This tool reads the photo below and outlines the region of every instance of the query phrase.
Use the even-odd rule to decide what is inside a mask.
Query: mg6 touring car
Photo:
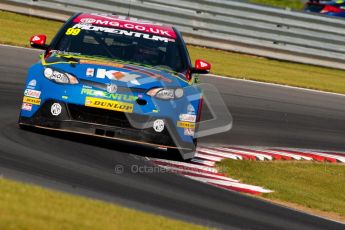
[[[208,73],[210,69],[210,64],[202,60],[196,60],[195,65],[191,66],[191,61],[185,44],[180,33],[174,27],[127,17],[105,14],[79,13],[70,18],[62,27],[48,46],[46,42],[46,36],[41,34],[31,37],[30,42],[32,47],[45,50],[38,63],[34,64],[28,71],[19,121],[20,128],[31,126],[35,127],[97,136],[167,148],[168,152],[179,152],[184,159],[188,159],[194,156],[197,141],[195,136],[203,99],[201,90],[194,86],[195,75]]]

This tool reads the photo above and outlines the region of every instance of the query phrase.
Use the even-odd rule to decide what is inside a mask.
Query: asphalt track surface
[[[0,116],[0,173],[6,177],[42,185],[55,189],[116,203],[137,209],[213,227],[230,229],[344,229],[344,225],[278,206],[244,195],[224,190],[168,173],[134,173],[138,167],[152,167],[151,163],[145,160],[145,156],[164,157],[164,152],[139,146],[95,138],[42,131],[26,131],[18,129],[17,122],[24,86],[24,80],[28,66],[37,61],[38,52],[33,50],[0,46],[0,99],[1,103]],[[345,97],[301,90],[226,79],[204,77],[203,82],[211,82],[219,89],[234,118],[234,128],[226,133],[202,139],[201,143],[215,143],[297,147],[345,150]],[[115,173],[114,167],[120,169]]]

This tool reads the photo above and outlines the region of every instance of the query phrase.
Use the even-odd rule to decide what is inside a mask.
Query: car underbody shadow
[[[99,147],[104,148],[111,150],[118,151],[130,154],[133,154],[141,157],[156,158],[171,160],[179,161],[183,161],[179,154],[173,154],[169,153],[166,149],[148,145],[129,142],[121,140],[106,138],[99,136],[92,136],[83,134],[52,130],[45,129],[29,126],[21,126],[21,130],[22,129],[29,132],[33,132],[37,134],[44,135],[52,137],[80,143]]]

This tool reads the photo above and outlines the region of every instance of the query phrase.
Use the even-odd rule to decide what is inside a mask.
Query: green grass
[[[49,42],[51,40],[58,30],[62,25],[62,23],[50,20],[46,20],[38,18],[16,14],[2,11],[0,11],[0,43],[29,47],[29,38],[34,35],[39,34],[44,34],[48,36]]]
[[[345,93],[345,71],[326,68],[287,62],[275,60],[270,60],[266,58],[257,57],[229,52],[203,48],[199,47],[189,47],[189,51],[192,57],[204,57],[212,63],[212,72],[221,75],[260,81],[307,88],[312,89],[317,89],[332,92]]]
[[[304,5],[301,0],[251,0],[248,2],[262,4],[277,7],[289,8],[297,10],[302,10]]]
[[[228,175],[233,178],[239,179],[243,182],[261,186],[276,191],[269,194],[264,194],[263,197],[271,199],[294,203],[305,207],[327,212],[335,213],[345,218],[345,165],[341,164],[320,163],[310,162],[296,162],[272,161],[268,162],[252,161],[243,161],[225,160],[218,165],[220,169]]]
[[[294,63],[274,60],[265,58],[212,49],[208,49],[200,47],[188,46],[189,51],[193,60],[201,58],[211,62],[212,66],[212,73],[237,78],[254,80],[294,86],[340,93],[345,93],[345,71]],[[51,39],[62,24],[58,22],[31,17],[0,11],[0,43],[24,46],[29,46],[28,40],[30,36],[35,34],[44,33]]]
[[[89,229],[97,230],[130,229],[206,229],[205,227],[189,224],[174,220],[137,211],[103,202],[57,192],[31,185],[15,182],[5,179],[0,179],[0,229],[13,230],[43,229],[58,230],[75,230],[80,229],[84,230]]]

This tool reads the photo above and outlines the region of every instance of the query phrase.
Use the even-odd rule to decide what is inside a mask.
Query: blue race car
[[[184,160],[194,157],[197,142],[195,134],[200,116],[202,104],[202,92],[194,84],[198,74],[208,73],[211,67],[206,61],[197,60],[193,68],[184,42],[179,32],[173,27],[128,17],[103,14],[93,14],[79,13],[70,18],[63,26],[52,41],[50,45],[46,45],[46,35],[36,35],[30,38],[31,47],[45,50],[39,62],[33,65],[28,72],[19,122],[21,129],[30,126],[40,128],[92,135],[167,148],[169,152],[179,152]]]

